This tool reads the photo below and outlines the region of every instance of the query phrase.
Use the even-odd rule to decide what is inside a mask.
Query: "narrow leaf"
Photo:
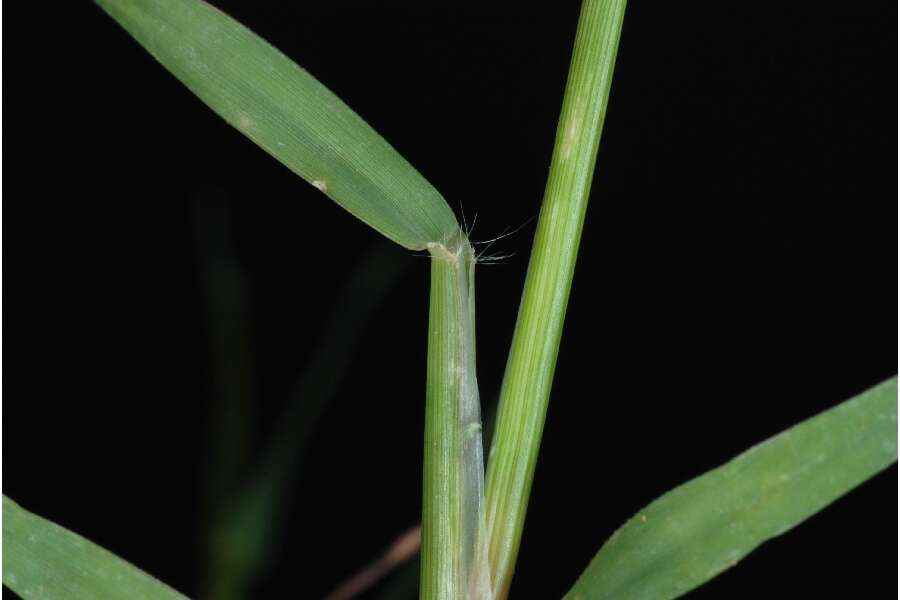
[[[567,595],[567,599],[665,600],[680,596],[732,566],[765,541],[786,532],[897,460],[897,378],[893,378],[756,446],[727,463],[663,495],[631,519],[608,540]]]
[[[626,4],[626,0],[583,0],[548,177],[507,365],[502,385],[494,435],[487,468],[485,510],[489,541],[489,559],[493,587],[497,598],[505,598],[509,589],[520,541],[549,399],[571,285],[603,126]]]
[[[282,163],[336,201],[341,206],[395,242],[412,249],[424,249],[428,242],[444,243],[457,231],[455,216],[439,193],[379,135],[315,78],[247,28],[202,0],[98,0],[98,4],[127,30],[153,56],[213,110]]]
[[[2,502],[3,584],[26,600],[94,600],[102,598],[116,598],[128,600],[186,600],[186,597],[109,552],[74,533],[27,511],[4,496]]]

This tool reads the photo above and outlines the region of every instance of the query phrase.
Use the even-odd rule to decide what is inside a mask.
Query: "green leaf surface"
[[[486,477],[485,515],[489,539],[489,562],[495,597],[501,600],[507,596],[518,552],[547,409],[564,322],[610,90],[626,5],[626,0],[583,0],[551,163],[510,351],[503,380]]]
[[[186,600],[184,596],[125,561],[84,538],[22,508],[3,495],[2,552],[3,584],[26,600],[93,600],[111,598],[130,600]]]
[[[727,463],[665,494],[634,516],[607,541],[565,598],[569,599],[664,600],[680,596],[732,566],[763,542],[786,532],[897,460],[897,378],[893,378],[756,446]]]
[[[98,4],[127,30],[156,59],[220,116],[297,174],[328,195],[341,206],[398,244],[413,249],[424,249],[428,242],[445,243],[457,229],[456,217],[440,194],[371,127],[317,80],[261,38],[219,10],[200,0],[98,0]]]

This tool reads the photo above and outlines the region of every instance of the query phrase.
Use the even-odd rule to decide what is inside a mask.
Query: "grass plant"
[[[428,252],[432,262],[429,312],[420,588],[422,600],[502,600],[508,596],[523,530],[594,171],[626,8],[625,0],[585,0],[582,7],[548,177],[501,392],[494,433],[485,466],[476,361],[475,273],[478,261],[466,234],[441,194],[360,117],[304,69],[235,20],[201,0],[98,0],[98,4],[162,65],[229,124],[357,218],[406,249]],[[730,567],[764,541],[791,528],[896,461],[896,377],[782,433],[713,470],[669,492],[641,511],[608,540],[565,598],[668,599],[685,593]],[[25,599],[131,598],[169,600],[184,596],[110,553],[3,498],[3,583]],[[252,511],[251,528],[264,529],[266,523],[253,520],[272,511]],[[278,442],[271,462],[294,451]],[[273,477],[279,490],[287,474],[281,469]]]

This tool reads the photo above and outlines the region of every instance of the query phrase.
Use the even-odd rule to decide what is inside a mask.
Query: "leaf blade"
[[[675,488],[646,507],[622,527],[606,542],[565,598],[578,599],[662,600],[677,597],[729,568],[762,543],[787,531],[897,460],[897,381],[896,376],[841,404],[807,420],[750,449],[724,465]]]
[[[454,214],[440,194],[372,128],[321,83],[257,35],[216,8],[200,0],[97,0],[99,5],[124,28],[165,67],[220,116],[286,166],[332,198],[338,204],[393,241],[410,249],[424,249],[428,242],[444,243],[458,228]]]
[[[490,572],[497,598],[507,598],[520,545],[541,441],[574,273],[611,86],[627,0],[583,0],[546,187],[534,239],[511,347],[503,379],[485,481],[486,497],[485,506]]]
[[[4,495],[2,501],[3,527],[3,584],[26,600],[48,600],[62,598],[73,600],[92,600],[98,598],[120,598],[138,600],[187,600],[184,596],[134,566],[86,539],[22,508]]]

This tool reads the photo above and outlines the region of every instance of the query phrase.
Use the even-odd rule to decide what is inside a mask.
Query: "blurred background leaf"
[[[374,243],[364,254],[360,262],[348,272],[345,284],[325,320],[325,338],[316,342],[304,340],[317,346],[311,362],[304,366],[271,437],[262,441],[262,454],[257,457],[247,456],[248,436],[253,430],[253,398],[255,393],[250,370],[252,352],[248,332],[252,328],[242,269],[235,257],[232,239],[230,210],[222,198],[199,197],[196,222],[199,260],[209,302],[211,345],[219,404],[211,416],[214,435],[211,457],[213,467],[209,490],[210,513],[206,585],[201,597],[211,600],[227,600],[247,597],[254,580],[266,571],[282,530],[292,482],[303,476],[300,464],[307,444],[329,400],[334,396],[343,377],[352,376],[349,365],[368,320],[413,262],[382,241]]]

